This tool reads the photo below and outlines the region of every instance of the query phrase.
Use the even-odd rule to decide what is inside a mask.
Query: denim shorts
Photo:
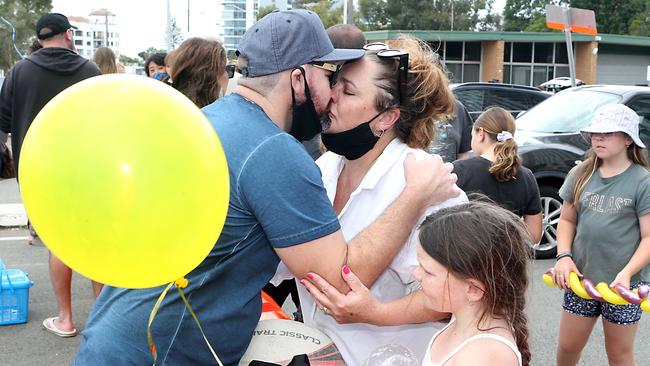
[[[639,322],[642,311],[639,305],[632,304],[628,305],[617,305],[604,302],[600,302],[595,300],[587,300],[577,296],[572,290],[566,290],[564,296],[563,309],[572,314],[585,317],[598,317],[600,314],[606,320],[612,323],[622,325],[630,325]],[[645,282],[637,282],[632,285],[631,289],[637,288],[641,285],[646,284]]]

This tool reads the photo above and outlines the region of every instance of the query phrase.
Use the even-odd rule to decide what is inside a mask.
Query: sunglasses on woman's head
[[[377,56],[378,57],[384,59],[392,59],[399,58],[399,65],[397,79],[399,90],[399,101],[401,106],[405,103],[407,95],[408,67],[409,55],[407,52],[396,49],[390,49],[386,44],[379,42],[373,42],[364,46],[364,50],[369,51],[375,51]]]

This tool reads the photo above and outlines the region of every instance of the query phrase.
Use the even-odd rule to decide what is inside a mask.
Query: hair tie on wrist
[[[497,134],[497,141],[502,142],[513,139],[513,135],[509,132],[507,131],[503,131]]]

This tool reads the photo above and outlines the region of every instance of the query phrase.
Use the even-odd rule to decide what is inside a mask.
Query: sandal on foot
[[[44,328],[44,329],[58,336],[63,337],[73,337],[77,335],[77,331],[78,330],[74,329],[70,331],[65,331],[60,329],[56,327],[55,322],[55,320],[59,318],[57,317],[51,317],[45,319],[42,324]]]

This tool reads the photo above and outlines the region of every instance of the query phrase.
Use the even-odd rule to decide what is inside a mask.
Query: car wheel
[[[542,237],[540,243],[533,247],[536,259],[544,259],[553,258],[557,252],[557,226],[560,218],[560,214],[562,205],[562,201],[558,193],[558,188],[546,185],[539,186],[543,218],[542,225]]]

